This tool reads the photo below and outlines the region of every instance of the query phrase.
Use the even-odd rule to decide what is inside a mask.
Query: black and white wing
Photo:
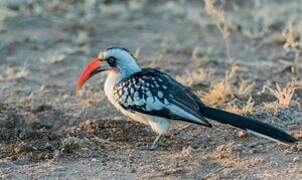
[[[211,124],[204,118],[200,112],[200,109],[204,106],[200,99],[187,88],[182,85],[171,78],[169,75],[155,69],[150,68],[146,68],[141,71],[132,75],[129,77],[121,81],[114,87],[114,91],[119,103],[123,108],[127,110],[165,118],[173,120],[180,120],[206,126],[211,128]]]

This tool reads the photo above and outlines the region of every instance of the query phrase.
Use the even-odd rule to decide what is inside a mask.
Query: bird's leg
[[[155,139],[152,144],[151,144],[144,145],[138,148],[141,150],[155,150],[157,148],[159,144],[159,140],[161,136],[161,135],[162,134],[158,135]]]
[[[153,142],[151,148],[152,149],[156,149],[158,147],[160,136],[161,138],[161,134],[159,134]]]

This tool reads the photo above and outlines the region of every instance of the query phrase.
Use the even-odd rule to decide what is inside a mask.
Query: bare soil
[[[300,0],[290,1],[215,1],[225,11],[230,31],[230,49],[233,60],[227,57],[222,35],[200,1],[111,1],[103,0],[97,1],[52,0],[15,1],[2,0],[0,4],[0,156],[0,178],[7,179],[159,179],[165,178],[174,179],[302,179],[302,120],[301,105],[302,91],[298,87],[289,107],[276,110],[265,109],[263,104],[275,101],[275,97],[267,91],[262,91],[265,85],[274,87],[274,82],[284,85],[293,80],[300,81],[301,72],[294,74],[291,70],[295,53],[283,48],[282,30],[291,23],[300,31],[302,8]],[[192,125],[182,131],[172,130],[170,134],[162,139],[160,147],[154,151],[144,148],[157,137],[149,128],[131,121],[117,112],[104,96],[103,87],[104,76],[100,75],[90,80],[80,95],[75,94],[75,85],[85,65],[101,51],[112,46],[121,46],[135,52],[141,65],[156,67],[173,75],[191,78],[189,74],[201,68],[213,72],[210,79],[190,84],[194,92],[209,91],[211,83],[223,78],[225,73],[234,62],[240,67],[233,84],[235,89],[242,78],[257,83],[251,94],[255,103],[251,116],[286,130],[300,140],[298,143],[290,146],[282,145],[264,139],[251,136],[244,138],[238,136],[238,129],[215,123],[212,129]],[[218,107],[224,109],[230,102],[240,106],[246,102],[246,98],[231,96],[228,101]]]

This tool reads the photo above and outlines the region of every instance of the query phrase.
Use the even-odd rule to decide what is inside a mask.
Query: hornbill
[[[248,117],[245,117],[221,110],[206,106],[192,91],[175,80],[168,74],[153,68],[142,68],[137,64],[136,59],[127,49],[116,47],[112,47],[103,52],[89,64],[82,74],[78,82],[76,89],[78,93],[81,88],[88,79],[99,72],[107,72],[107,77],[104,86],[104,92],[109,100],[120,112],[134,120],[147,125],[151,126],[152,130],[158,134],[151,147],[153,148],[157,147],[158,142],[161,136],[168,132],[172,121],[183,121],[208,127],[213,127],[206,118],[214,120],[222,123],[231,125],[244,130],[249,133],[267,138],[271,140],[287,144],[297,141],[295,138],[284,131],[270,125]]]

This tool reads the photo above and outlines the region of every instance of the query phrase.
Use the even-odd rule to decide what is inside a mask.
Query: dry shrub
[[[23,79],[28,76],[29,72],[29,70],[27,68],[23,67],[19,68],[15,68],[7,67],[0,75],[0,81],[8,81],[20,79]]]
[[[276,110],[285,108],[289,107],[293,96],[296,89],[294,82],[290,82],[292,83],[289,83],[284,87],[282,89],[278,83],[276,84],[276,88],[272,88],[267,86],[264,86],[264,90],[267,89],[277,100],[273,102],[269,103],[265,103],[264,106],[265,108],[270,109]]]
[[[251,96],[250,96],[248,100],[244,106],[240,107],[236,105],[231,105],[229,104],[226,108],[226,110],[237,114],[246,115],[251,114],[253,111],[254,105],[255,103]]]
[[[227,71],[223,80],[219,80],[219,81],[211,85],[210,90],[207,92],[206,93],[202,92],[199,93],[202,97],[205,103],[209,105],[221,105],[225,103],[233,93],[232,86],[230,80],[232,79],[239,68],[236,64],[233,64],[228,71]]]
[[[230,32],[228,27],[228,23],[225,17],[224,12],[221,8],[218,8],[214,6],[213,0],[204,0],[205,6],[207,12],[213,19],[216,25],[223,37],[227,55],[228,59],[231,60],[233,59],[231,55],[230,48],[230,39],[229,41],[230,36]]]

